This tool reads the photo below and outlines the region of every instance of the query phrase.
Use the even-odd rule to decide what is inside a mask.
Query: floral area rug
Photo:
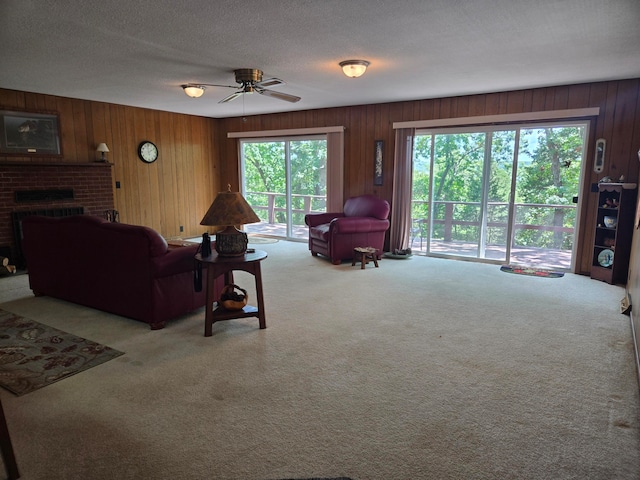
[[[0,309],[0,386],[19,396],[30,392],[108,361],[124,353],[116,350]]]
[[[541,277],[554,278],[564,277],[564,272],[547,269],[538,268],[521,266],[503,265],[501,267],[501,271],[509,273]]]

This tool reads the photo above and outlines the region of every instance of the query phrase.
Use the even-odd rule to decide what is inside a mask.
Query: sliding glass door
[[[242,189],[244,196],[261,219],[259,224],[245,225],[245,231],[250,232],[292,239],[305,239],[308,235],[304,220],[305,213],[326,211],[327,181],[327,143],[325,135],[311,137],[274,139],[244,140],[240,141]]]
[[[576,206],[573,200],[578,191],[586,130],[586,124],[452,129],[417,133],[414,142],[412,217],[412,248],[430,255],[462,257],[492,261],[571,268]]]

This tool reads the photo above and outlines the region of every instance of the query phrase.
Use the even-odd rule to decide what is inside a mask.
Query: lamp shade
[[[365,72],[367,68],[370,64],[370,62],[363,60],[346,60],[339,63],[345,75],[351,78],[356,78],[362,76]]]
[[[184,89],[185,94],[192,98],[196,98],[200,97],[204,94],[205,88],[204,86],[198,85],[182,85],[183,91]]]
[[[220,256],[239,256],[245,254],[248,243],[248,239],[246,233],[238,230],[234,227],[237,225],[260,222],[260,218],[255,213],[250,206],[239,192],[230,192],[230,184],[227,192],[220,192],[214,200],[201,222],[201,225],[216,226],[222,226],[226,228],[216,233],[216,239],[215,246],[216,250]]]
[[[228,192],[220,192],[214,200],[200,223],[201,225],[214,226],[233,226],[260,222],[260,218],[255,213],[250,206],[239,192],[230,192],[230,186]]]
[[[106,144],[107,143],[99,143],[96,149],[96,151],[103,153],[106,152],[111,152]]]

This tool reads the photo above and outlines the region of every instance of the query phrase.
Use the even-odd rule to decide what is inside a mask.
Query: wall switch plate
[[[121,188],[121,186],[120,181],[116,181],[115,184],[117,189]]]

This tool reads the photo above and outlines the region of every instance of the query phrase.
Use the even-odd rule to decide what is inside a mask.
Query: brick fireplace
[[[105,212],[114,209],[114,202],[112,182],[112,169],[110,164],[98,163],[30,163],[1,161],[0,166],[0,255],[9,257],[12,262],[20,263],[19,240],[15,238],[13,220],[32,212],[45,212],[44,214],[62,215],[83,210],[85,214],[105,216]]]

